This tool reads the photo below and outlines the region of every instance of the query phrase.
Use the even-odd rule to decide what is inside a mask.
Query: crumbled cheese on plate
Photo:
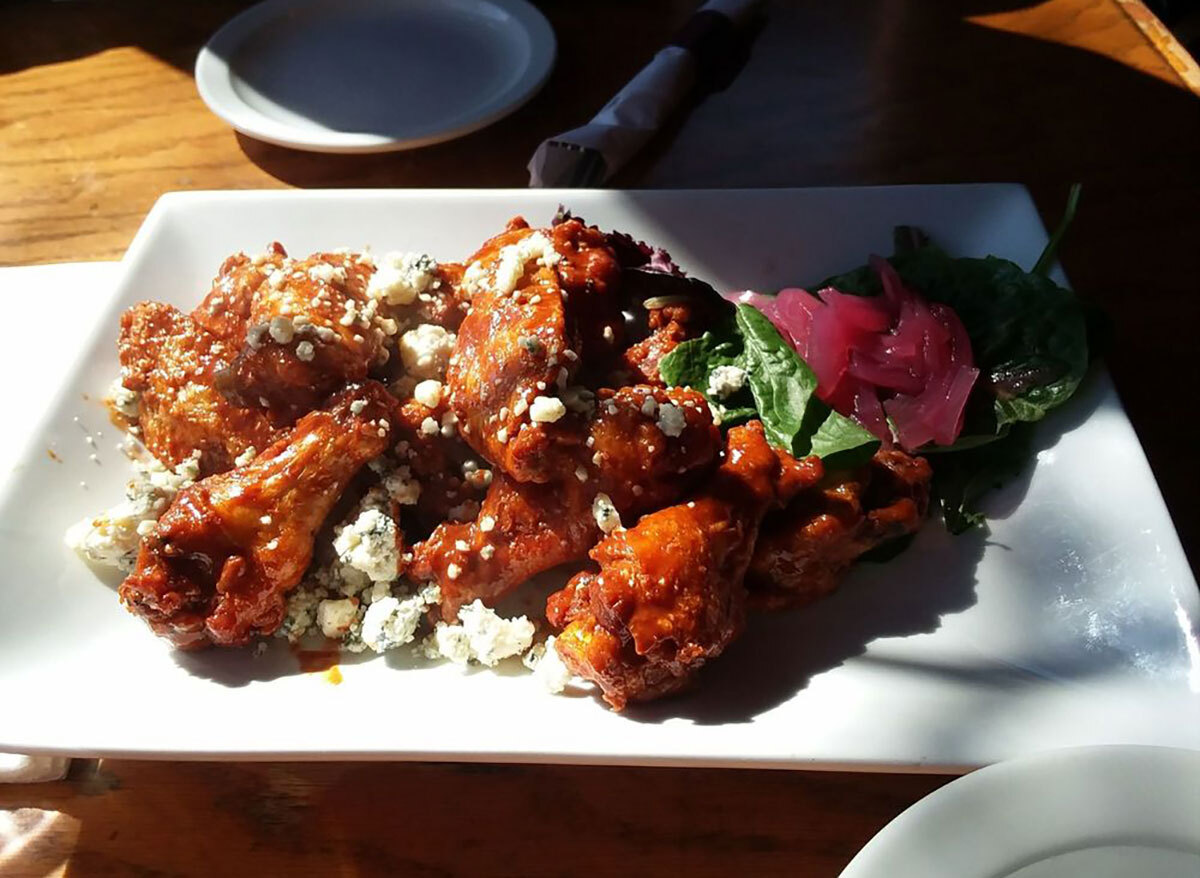
[[[177,493],[199,477],[199,452],[172,471],[148,453],[132,460],[134,478],[127,483],[125,500],[98,515],[84,519],[69,528],[64,537],[66,544],[91,562],[128,571],[133,570],[141,537],[150,531],[153,524],[166,510]]]
[[[472,661],[491,667],[499,663],[502,659],[522,654],[530,648],[535,630],[533,623],[524,616],[508,619],[501,617],[478,599],[458,611],[459,624],[438,623],[433,633],[425,642],[425,654],[430,657],[444,657],[458,664],[465,664]]]

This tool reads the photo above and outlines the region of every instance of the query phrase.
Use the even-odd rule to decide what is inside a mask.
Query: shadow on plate
[[[213,648],[197,651],[171,650],[171,656],[176,664],[192,675],[232,688],[239,688],[254,682],[266,682],[283,677],[326,672],[333,668],[359,664],[375,657],[374,652],[352,653],[320,641],[295,647],[280,638],[266,641],[269,649],[258,655],[254,644],[241,648]]]
[[[752,614],[742,637],[700,675],[696,689],[677,698],[628,708],[627,715],[637,721],[654,723],[678,716],[703,724],[743,722],[790,699],[816,676],[863,654],[874,639],[931,633],[939,627],[943,616],[965,610],[975,603],[976,567],[988,545],[993,552],[1011,549],[990,541],[982,529],[951,537],[938,522],[931,521],[908,550],[884,564],[859,564],[842,588],[824,601],[798,610],[772,615]],[[1073,403],[1039,423],[1033,434],[1030,462],[1017,477],[985,501],[988,518],[1003,519],[1011,515],[1026,497],[1038,452],[1055,447],[1062,435],[1076,428],[1103,407],[1117,404],[1107,373],[1092,370]],[[984,685],[1015,685],[1038,674],[1019,668],[1000,669],[990,666],[956,671]]]
[[[943,616],[965,610],[975,603],[975,569],[987,543],[983,532],[973,532],[954,538],[939,526],[928,526],[906,552],[883,565],[864,564],[855,569],[842,587],[829,598],[799,610],[774,614],[751,613],[744,635],[699,676],[696,690],[676,698],[628,708],[625,714],[634,721],[658,723],[670,718],[686,718],[703,725],[745,722],[785,702],[807,686],[812,678],[862,654],[874,639],[935,632]]]
[[[986,497],[984,506],[988,519],[1004,520],[1011,516],[1024,500],[1040,453],[1054,448],[1062,436],[1080,427],[1101,410],[1112,409],[1119,406],[1110,376],[1101,364],[1093,363],[1074,396],[1062,408],[1054,410],[1043,420],[1037,423],[1031,437],[1028,460],[1017,477]]]

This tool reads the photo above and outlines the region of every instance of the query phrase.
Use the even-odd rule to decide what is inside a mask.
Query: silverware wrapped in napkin
[[[531,187],[589,187],[604,183],[638,152],[696,87],[717,80],[732,54],[738,51],[741,33],[761,4],[761,0],[709,0],[694,14],[669,45],[660,50],[648,64],[584,126],[560,134],[541,143],[528,164]]]

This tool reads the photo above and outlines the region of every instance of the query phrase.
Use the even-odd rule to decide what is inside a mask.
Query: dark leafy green
[[[948,529],[956,534],[983,522],[978,503],[987,492],[1016,475],[1028,459],[1029,425],[1068,400],[1083,379],[1089,363],[1089,327],[1097,323],[1074,294],[1046,277],[1078,204],[1079,186],[1071,189],[1064,215],[1033,270],[1027,273],[1009,260],[995,258],[953,258],[934,245],[917,229],[899,226],[894,234],[896,251],[890,260],[904,282],[929,299],[949,305],[961,319],[971,341],[975,361],[982,374],[968,403],[962,433],[953,446],[924,448],[934,467],[934,485]],[[882,291],[877,273],[868,266],[862,266],[821,284],[859,295],[879,295]]]
[[[953,307],[966,329],[981,376],[966,406],[963,431],[954,445],[923,448],[934,468],[934,488],[948,529],[956,534],[983,522],[979,502],[991,490],[1017,475],[1028,462],[1031,424],[1068,400],[1083,379],[1090,359],[1089,327],[1099,324],[1074,295],[1046,277],[1078,202],[1079,188],[1073,186],[1063,218],[1034,269],[1028,273],[1011,261],[997,258],[953,258],[934,245],[915,226],[895,229],[895,253],[890,260],[904,282],[927,298]],[[858,423],[834,412],[815,396],[816,376],[761,312],[742,304],[727,324],[699,339],[682,344],[659,365],[667,382],[706,390],[713,369],[726,364],[747,370],[749,391],[724,401],[727,424],[760,416],[770,441],[799,455],[818,454],[830,468],[851,468],[868,460],[880,443]],[[882,291],[877,271],[865,265],[819,284],[857,295],[879,295]]]
[[[852,419],[829,409],[828,414],[812,437],[809,452],[822,458],[829,469],[850,469],[866,463],[874,454],[880,444],[878,438]]]
[[[706,332],[699,338],[683,342],[659,362],[661,378],[669,385],[691,387],[707,395],[710,374],[719,366],[734,366],[744,368],[744,343],[732,317],[728,323]],[[715,405],[722,405],[722,424],[732,426],[750,419],[756,415],[755,403],[748,386],[729,398],[722,400],[709,400]]]
[[[949,305],[958,314],[971,340],[975,360],[986,380],[980,382],[977,391],[990,397],[994,420],[964,431],[984,436],[995,435],[1004,424],[1038,420],[1072,395],[1085,374],[1088,361],[1086,313],[1075,295],[1044,276],[1026,272],[1010,261],[997,258],[952,258],[935,246],[927,245],[896,254],[890,260],[905,283],[931,300]],[[877,274],[867,265],[830,279],[823,284],[850,293],[873,296],[881,292]]]
[[[991,443],[954,454],[938,455],[933,461],[933,492],[939,501],[946,527],[954,535],[984,523],[984,516],[979,510],[979,503],[985,495],[1019,475],[1029,461],[1032,426],[1027,423],[1014,425],[1003,437]]]
[[[1060,244],[1073,220],[1077,209],[1082,187],[1080,183],[1075,183],[1070,187],[1066,207],[1058,225],[1052,234],[1039,258],[1031,270],[1031,273],[1044,276],[1048,274],[1055,260]]]
[[[660,374],[668,384],[695,388],[707,394],[710,374],[719,366],[735,366],[746,371],[748,388],[729,398],[709,401],[722,406],[722,423],[728,427],[756,416],[762,420],[768,441],[797,455],[818,454],[832,467],[852,467],[868,460],[878,447],[878,440],[855,422],[835,412],[814,396],[817,383],[815,375],[765,316],[749,305],[738,305],[732,320],[699,338],[682,343],[659,363]]]

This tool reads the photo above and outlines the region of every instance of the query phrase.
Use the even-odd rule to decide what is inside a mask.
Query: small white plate
[[[358,153],[404,150],[452,139],[484,127],[519,108],[543,85],[555,61],[556,41],[548,21],[525,0],[268,0],[236,16],[217,32],[198,55],[194,76],[201,96],[211,110],[243,134],[271,143],[317,152]]]
[[[1193,878],[1200,875],[1200,752],[1160,747],[1109,746],[1050,751],[990,766],[945,785],[905,811],[874,837],[842,873],[842,878],[1123,878]]]
[[[952,537],[932,521],[909,550],[885,565],[860,564],[837,594],[800,612],[751,616],[745,635],[703,673],[694,693],[613,714],[591,697],[552,697],[515,662],[496,674],[414,661],[403,649],[380,657],[345,656],[339,685],[303,669],[281,640],[258,659],[247,649],[178,654],[121,607],[112,589],[118,579],[89,569],[61,540],[67,526],[118,501],[130,472],[100,399],[118,370],[115,346],[120,312],[141,299],[154,297],[191,310],[227,254],[279,240],[294,254],[371,243],[376,251],[421,249],[442,260],[460,259],[517,213],[544,224],[562,203],[591,222],[664,246],[683,268],[723,289],[771,289],[829,275],[889,249],[894,224],[917,224],[953,254],[996,254],[1030,266],[1047,240],[1029,194],[1017,185],[829,189],[676,191],[526,190],[196,192],[166,195],[154,208],[123,261],[120,278],[100,309],[75,309],[55,296],[54,333],[10,332],[0,348],[0,372],[39,391],[9,394],[10,428],[25,450],[0,464],[0,750],[145,758],[436,759],[922,770],[976,766],[1058,746],[1152,744],[1200,749],[1200,595],[1138,441],[1106,374],[1095,374],[1072,403],[1038,426],[1036,465],[988,501],[992,532]],[[538,618],[545,608],[534,592],[514,594]],[[59,326],[78,319],[93,324],[83,335]],[[68,369],[39,365],[63,357],[76,358]],[[13,326],[38,325],[40,313]]]

